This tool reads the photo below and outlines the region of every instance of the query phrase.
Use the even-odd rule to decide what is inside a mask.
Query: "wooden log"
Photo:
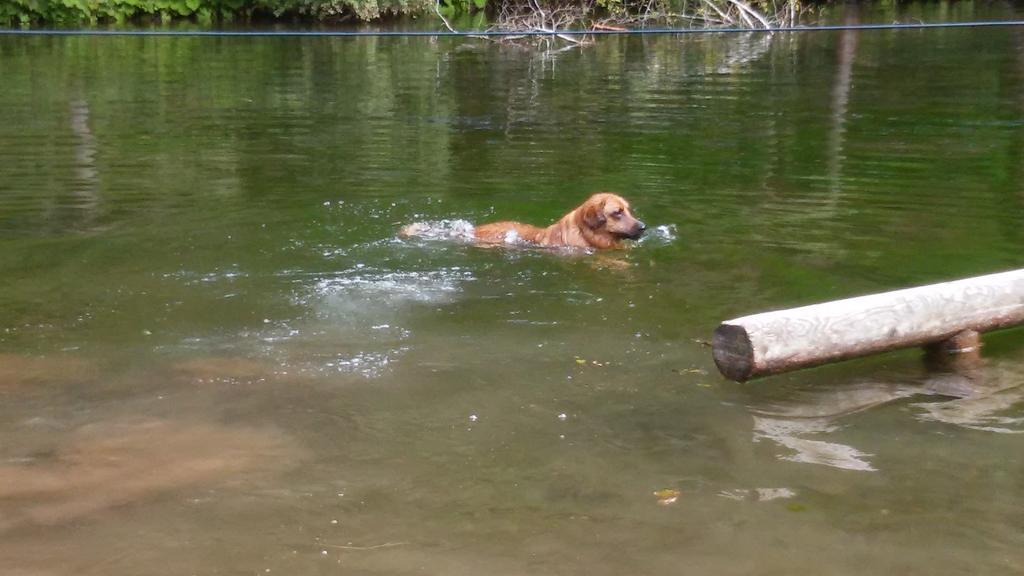
[[[713,353],[716,364],[723,375],[737,381],[895,349],[941,342],[970,329],[980,333],[1024,323],[1024,269],[1007,272],[748,316],[724,322],[714,332]]]

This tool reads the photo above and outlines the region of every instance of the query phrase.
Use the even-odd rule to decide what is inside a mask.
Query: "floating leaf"
[[[677,490],[673,489],[663,489],[653,492],[653,495],[658,498],[658,504],[665,506],[670,505],[676,502],[681,493]]]
[[[690,374],[707,375],[707,371],[700,368],[686,368],[684,369],[672,369],[672,372],[682,375],[683,374]]]

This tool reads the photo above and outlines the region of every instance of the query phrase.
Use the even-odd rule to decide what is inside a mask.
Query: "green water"
[[[986,366],[961,375],[926,372],[917,351],[900,352],[739,385],[719,378],[704,342],[719,321],[748,313],[1024,266],[1024,29],[981,29],[599,39],[593,46],[558,52],[461,39],[0,38],[0,572],[17,575],[256,574],[987,574],[1023,572],[1024,333],[1010,331],[986,337]],[[470,247],[457,241],[398,240],[398,226],[411,222],[518,220],[548,224],[597,189],[627,196],[652,233],[631,251],[595,256]]]

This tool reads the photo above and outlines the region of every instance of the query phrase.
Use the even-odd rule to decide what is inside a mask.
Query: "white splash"
[[[355,374],[371,380],[384,374],[395,359],[408,349],[407,347],[400,347],[384,352],[361,352],[351,357],[339,356],[320,365],[314,364],[304,367],[304,371],[324,375],[328,375],[332,373]]]
[[[503,240],[505,244],[510,244],[512,245],[521,243],[521,239],[517,231],[513,230],[508,230],[505,234]]]
[[[470,272],[459,267],[444,268],[430,271],[383,271],[357,267],[338,275],[318,280],[313,289],[328,307],[350,312],[353,307],[360,308],[371,302],[379,309],[381,304],[392,304],[404,302],[442,302],[452,300],[459,291],[461,283],[474,279]]]
[[[459,241],[468,242],[474,240],[474,226],[470,221],[459,219],[447,219],[443,220],[420,222],[407,225],[400,230],[399,236],[406,238],[415,238],[428,240]]]
[[[637,242],[638,245],[647,246],[665,246],[674,243],[677,239],[676,225],[672,224],[667,225],[658,225],[648,230]]]

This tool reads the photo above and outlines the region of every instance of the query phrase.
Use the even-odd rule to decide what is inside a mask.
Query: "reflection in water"
[[[81,98],[71,101],[70,110],[70,127],[75,137],[74,152],[74,167],[75,183],[72,192],[76,199],[76,208],[83,214],[81,227],[86,228],[91,226],[97,215],[97,208],[99,204],[99,192],[98,171],[96,165],[97,141],[89,126],[89,107],[87,102]]]
[[[839,420],[847,416],[924,392],[919,386],[870,382],[844,382],[827,388],[819,388],[792,396],[785,401],[769,406],[751,407],[754,418],[753,438],[755,442],[769,440],[792,451],[778,456],[780,460],[823,465],[847,470],[876,471],[869,459],[872,455],[846,444],[820,439],[840,430]]]
[[[768,52],[774,39],[773,35],[760,33],[744,33],[736,35],[719,37],[711,40],[716,43],[717,53],[714,62],[714,72],[718,74],[727,74],[736,73],[740,67],[746,66],[760,59]]]
[[[813,439],[804,437],[828,434],[839,429],[829,418],[814,418],[801,420],[755,416],[753,441],[757,442],[763,439],[770,440],[792,451],[794,453],[779,456],[780,460],[824,465],[848,470],[875,471],[874,467],[867,461],[871,454],[866,454],[853,447],[839,443]]]
[[[947,402],[918,403],[913,406],[921,410],[917,417],[922,420],[940,422],[980,431],[1014,434],[1024,432],[1024,418],[1021,414],[1021,404],[1024,400],[1024,382],[1016,372],[1004,362],[987,365],[977,358],[968,355],[961,358],[959,363],[948,370],[933,373],[926,378],[925,385],[932,389],[956,398]]]
[[[823,170],[813,177],[828,184],[817,189],[805,185],[793,190],[793,195],[771,200],[766,207],[774,213],[777,221],[796,233],[779,234],[777,229],[761,241],[768,243],[796,248],[813,253],[815,258],[842,256],[846,249],[845,237],[848,233],[841,225],[845,216],[843,208],[847,204],[848,188],[857,184],[844,179],[844,168],[847,160],[845,151],[850,112],[849,108],[853,83],[853,73],[858,47],[859,31],[845,30],[838,33],[836,52],[835,72],[831,77],[829,107],[827,111],[827,133],[822,149],[825,154]],[[859,23],[856,9],[850,7],[844,22],[851,25]],[[806,236],[813,235],[813,240]]]
[[[854,30],[844,30],[839,33],[837,52],[838,59],[832,96],[832,105],[828,144],[828,172],[830,180],[830,200],[827,207],[834,213],[842,190],[842,176],[844,157],[844,144],[852,80],[853,66],[857,50],[858,32]],[[844,25],[858,25],[859,21],[856,11],[847,6],[847,14]]]
[[[818,464],[849,470],[876,471],[870,460],[871,456],[852,446],[822,439],[841,430],[840,419],[902,399],[919,396],[932,397],[931,401],[912,404],[919,420],[940,422],[974,430],[1002,433],[1024,433],[1024,417],[1020,416],[1020,404],[1024,399],[1024,382],[1004,363],[985,365],[977,354],[952,354],[936,363],[936,355],[927,355],[927,369],[921,377],[891,382],[843,382],[790,395],[785,401],[750,408],[754,418],[754,441],[769,440],[792,451],[777,457],[782,460]]]
[[[216,482],[239,474],[283,469],[295,464],[300,454],[287,438],[275,430],[149,419],[128,419],[86,425],[76,430],[50,453],[27,455],[17,463],[0,466],[0,532],[31,524],[51,525],[68,523],[109,508],[140,502],[179,488]]]
[[[923,411],[918,417],[924,420],[932,420],[971,429],[991,432],[1016,434],[1024,432],[1024,417],[1020,416],[1021,412],[1021,405],[1024,400],[1024,390],[1019,382],[1014,387],[976,395],[943,403],[928,403],[914,404]]]

